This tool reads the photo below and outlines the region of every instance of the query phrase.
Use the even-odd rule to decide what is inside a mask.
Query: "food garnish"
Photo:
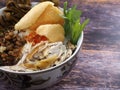
[[[49,40],[44,36],[40,35],[35,32],[31,32],[28,36],[25,37],[26,41],[33,43],[31,44],[34,45],[41,42],[42,41],[44,41]]]
[[[5,66],[6,67],[2,67],[10,70],[27,72],[25,71],[33,71],[40,70],[52,67],[58,65],[63,62],[71,56],[74,52],[77,46],[77,42],[83,30],[88,23],[89,19],[86,20],[82,23],[80,23],[80,19],[81,11],[77,10],[75,5],[71,8],[67,8],[67,2],[64,3],[64,9],[63,11],[59,8],[55,6],[53,2],[49,2],[52,1],[56,1],[54,0],[50,0],[48,1],[42,0],[46,2],[43,2],[39,3],[35,6],[29,11],[16,23],[15,22],[14,29],[13,28],[12,31],[9,30],[0,34],[0,41],[1,39],[0,46],[0,66]],[[15,60],[9,60],[7,59],[8,57],[11,59],[10,56]],[[3,64],[4,60],[8,62]],[[15,61],[15,64],[10,62]]]
[[[22,18],[20,17],[23,17],[31,8],[30,0],[6,0],[6,5],[5,9],[4,9],[2,14],[0,16],[0,32],[2,30],[6,30],[4,29],[9,30],[9,29],[7,28],[12,27]]]
[[[63,25],[64,23],[64,18],[60,16],[64,15],[63,14],[63,13],[59,8],[54,6],[54,3],[47,1],[45,2],[39,3],[32,8],[26,15],[21,18],[19,22],[15,24],[15,29],[18,30],[26,30],[28,29],[34,31],[41,25],[50,24],[59,24]]]
[[[64,4],[64,10],[63,8],[65,21],[64,27],[65,31],[65,35],[67,39],[70,39],[71,43],[74,43],[72,44],[76,45],[79,38],[82,32],[88,23],[89,21],[89,19],[87,19],[82,23],[80,23],[80,19],[82,19],[80,17],[82,13],[79,9],[78,11],[76,6],[71,7],[73,8],[68,8],[68,5],[66,1]]]

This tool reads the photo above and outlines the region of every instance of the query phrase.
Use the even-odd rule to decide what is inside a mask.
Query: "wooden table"
[[[90,18],[90,22],[84,32],[84,40],[82,48],[78,55],[78,60],[76,65],[66,78],[65,78],[59,83],[54,86],[53,86],[45,90],[100,90],[106,90],[120,89],[120,0],[68,0],[69,2],[69,7],[75,4],[77,4],[79,9],[83,11],[83,13],[82,17],[85,18]],[[0,85],[0,86],[0,90],[10,90],[10,88],[8,89],[4,87],[6,86]],[[0,7],[3,7],[5,3],[3,2],[6,0],[0,0]],[[67,1],[65,0],[61,0],[60,5],[62,6],[64,1]],[[31,0],[34,1],[40,1],[38,0]]]

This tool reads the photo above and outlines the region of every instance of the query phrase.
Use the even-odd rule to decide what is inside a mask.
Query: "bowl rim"
[[[84,34],[83,30],[79,38],[77,43],[77,47],[73,54],[71,56],[61,63],[57,65],[46,69],[34,71],[26,72],[21,72],[10,70],[8,70],[4,68],[0,67],[0,71],[9,72],[7,73],[21,74],[25,75],[26,74],[31,74],[42,73],[46,72],[51,71],[60,67],[68,62],[77,54],[79,50],[82,45]],[[0,9],[0,14],[2,11],[2,9],[3,11],[5,7],[4,7]],[[36,2],[32,2],[33,5],[38,4]]]
[[[73,54],[71,56],[61,63],[57,65],[46,69],[34,71],[26,72],[21,72],[10,70],[8,68],[8,70],[4,68],[0,68],[1,71],[3,71],[16,74],[33,74],[46,72],[56,69],[60,67],[68,62],[77,54],[80,49],[82,45],[84,34],[82,31],[80,38],[79,36],[79,39],[77,43],[77,47]]]

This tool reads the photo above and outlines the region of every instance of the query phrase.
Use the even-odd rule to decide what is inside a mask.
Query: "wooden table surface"
[[[77,63],[76,65],[66,78],[65,78],[59,83],[45,90],[111,90],[120,89],[120,0],[68,0],[69,2],[69,7],[75,4],[77,4],[79,9],[83,11],[83,13],[82,17],[85,18],[90,18],[90,22],[84,32],[84,41],[82,46],[82,50],[79,52],[78,57]],[[5,0],[0,0],[0,8],[4,6],[5,4]],[[6,89],[4,85],[0,85],[1,90],[9,90],[11,89]],[[60,0],[60,5],[62,6],[64,1],[67,1],[65,0]],[[40,1],[38,0],[31,0],[34,1]]]

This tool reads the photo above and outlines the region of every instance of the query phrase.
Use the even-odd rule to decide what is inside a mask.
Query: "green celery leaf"
[[[71,41],[71,43],[75,44],[76,45],[79,38],[81,34],[81,33],[84,29],[87,24],[88,24],[89,20],[89,19],[86,20],[82,23],[80,23],[80,17],[82,13],[79,9],[78,11],[76,6],[71,7],[73,8],[68,8],[67,2],[65,2],[64,5],[64,13],[65,25],[64,23],[65,34],[66,38]]]

